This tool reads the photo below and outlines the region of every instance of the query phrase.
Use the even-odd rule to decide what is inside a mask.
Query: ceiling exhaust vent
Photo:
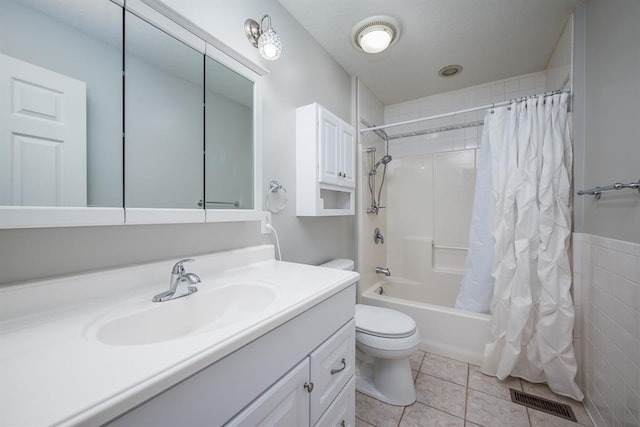
[[[439,70],[438,75],[441,77],[452,77],[459,74],[463,69],[464,68],[460,65],[448,65]]]
[[[576,422],[577,420],[570,405],[564,404],[510,388],[511,400],[515,403],[553,415]]]

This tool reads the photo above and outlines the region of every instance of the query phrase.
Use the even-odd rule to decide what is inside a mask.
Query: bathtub
[[[364,291],[360,299],[361,303],[394,309],[409,315],[416,321],[421,337],[420,349],[426,351],[477,365],[481,363],[483,357],[485,344],[489,328],[489,315],[461,310],[453,308],[458,289],[450,286],[440,286],[436,283],[419,283],[397,279],[384,279]]]

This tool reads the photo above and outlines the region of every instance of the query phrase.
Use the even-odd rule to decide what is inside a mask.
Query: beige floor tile
[[[592,427],[593,425],[589,416],[582,403],[567,397],[558,395],[552,392],[546,384],[542,383],[531,383],[522,379],[522,382],[523,391],[551,400],[567,404],[572,408],[578,422],[583,425]]]
[[[418,371],[416,370],[412,370],[412,375],[414,383],[415,383],[418,373]]]
[[[521,427],[530,427],[528,415],[525,407],[504,400],[475,390],[469,390],[467,402],[466,419],[471,422],[484,426],[496,427],[498,426]]]
[[[425,356],[425,352],[418,350],[410,357],[410,365],[412,370],[414,370],[419,371],[422,364]]]
[[[468,382],[469,388],[483,392],[506,400],[511,400],[509,388],[513,388],[517,390],[522,390],[519,379],[511,377],[509,377],[502,381],[495,377],[483,374],[478,366],[470,365],[469,368],[469,380]]]
[[[377,427],[397,426],[404,410],[405,407],[389,405],[373,398],[358,392],[356,392],[356,417]]]
[[[418,401],[434,408],[441,410],[458,417],[464,418],[465,411],[466,387],[428,375],[420,373],[416,380],[416,392]]]
[[[355,423],[355,427],[374,427],[373,425],[368,423],[365,421],[361,420],[358,418],[356,418]]]
[[[467,385],[468,364],[467,363],[429,353],[426,353],[421,367],[420,372],[453,382],[465,386]]]
[[[413,405],[407,406],[401,420],[399,427],[463,427],[464,423],[464,420],[446,413],[416,402]]]
[[[476,424],[472,423],[468,421],[465,421],[465,426],[463,427],[483,427]]]
[[[579,425],[572,421],[543,412],[529,408],[527,408],[529,415],[532,427],[582,427],[582,424]]]

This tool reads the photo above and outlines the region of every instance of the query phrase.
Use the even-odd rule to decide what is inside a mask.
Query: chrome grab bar
[[[621,183],[617,183],[607,186],[601,187],[597,187],[590,189],[585,190],[581,190],[576,193],[579,195],[593,195],[599,201],[602,192],[612,190],[619,190],[627,188],[632,189],[637,189],[640,193],[640,179],[636,182],[632,182],[627,184]]]

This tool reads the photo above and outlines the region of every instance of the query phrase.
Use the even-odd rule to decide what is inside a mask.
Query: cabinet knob
[[[310,394],[313,390],[314,386],[315,385],[311,382],[304,384],[304,387]]]
[[[344,420],[342,420],[340,424],[341,427],[346,427],[346,421]]]

